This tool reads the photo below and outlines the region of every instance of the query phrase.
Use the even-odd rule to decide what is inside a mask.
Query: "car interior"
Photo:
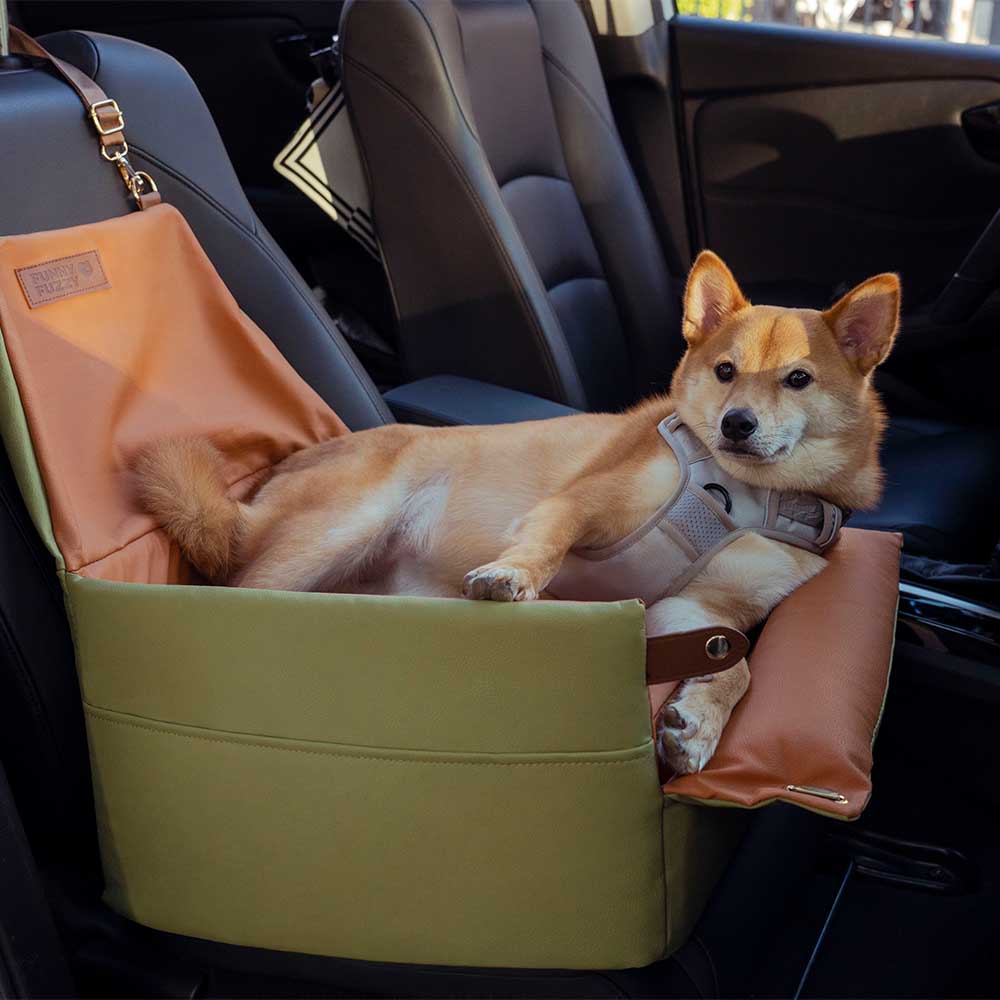
[[[9,21],[119,100],[127,117],[129,157],[185,219],[240,308],[352,432],[397,422],[441,425],[502,423],[622,409],[666,387],[683,349],[680,326],[685,273],[702,247],[723,256],[753,302],[824,309],[865,276],[892,270],[903,280],[902,331],[876,382],[890,417],[883,452],[888,485],[878,510],[853,513],[849,525],[903,536],[892,676],[874,747],[873,795],[861,818],[849,824],[781,802],[745,812],[745,829],[685,944],[645,968],[592,969],[477,967],[366,960],[263,948],[150,928],[106,905],[87,741],[71,631],[50,555],[32,524],[6,451],[0,473],[0,995],[107,997],[405,996],[990,996],[996,991],[992,941],[1000,899],[996,719],[1000,706],[1000,399],[990,383],[1000,363],[1000,198],[1000,53],[991,48],[677,15],[641,0],[649,25],[616,31],[610,3],[569,0],[143,0],[6,0]],[[0,238],[97,223],[129,213],[117,173],[100,159],[77,96],[43,59],[0,52]],[[273,169],[273,161],[307,115],[306,92],[321,73],[342,87],[368,184],[379,260]],[[135,260],[136,281],[158,282],[156,260]]]

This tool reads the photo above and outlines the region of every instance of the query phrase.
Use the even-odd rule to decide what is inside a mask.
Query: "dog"
[[[880,274],[855,287],[826,311],[751,305],[722,260],[708,250],[698,255],[684,292],[683,334],[687,345],[667,395],[651,398],[622,413],[587,414],[497,426],[426,427],[393,425],[351,434],[304,449],[281,462],[248,503],[228,498],[220,453],[205,439],[185,438],[157,442],[142,452],[135,466],[139,499],[198,570],[213,583],[284,590],[424,595],[524,602],[544,596],[571,559],[622,544],[652,519],[681,488],[682,462],[661,431],[668,419],[682,422],[731,489],[712,482],[707,488],[770,491],[822,498],[822,509],[862,510],[876,506],[882,489],[879,447],[886,419],[871,376],[892,348],[899,324],[900,286],[897,275]],[[655,634],[719,625],[745,630],[761,622],[778,603],[825,566],[817,546],[791,544],[770,532],[746,529],[709,556],[680,590],[647,605],[647,632]],[[733,708],[749,686],[746,660],[726,670],[679,684],[657,725],[659,757],[678,774],[697,772],[709,762]]]

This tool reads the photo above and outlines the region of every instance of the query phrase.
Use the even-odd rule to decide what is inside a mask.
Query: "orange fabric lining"
[[[345,425],[289,365],[263,332],[239,309],[181,215],[172,207],[163,205],[89,226],[0,239],[0,321],[47,494],[53,531],[68,570],[101,579],[153,583],[189,582],[192,573],[152,519],[136,505],[128,468],[138,449],[158,438],[182,434],[207,434],[228,458],[226,474],[234,496],[247,495],[269,468],[296,450],[347,432]],[[111,288],[81,291],[31,309],[15,271],[96,251]]]

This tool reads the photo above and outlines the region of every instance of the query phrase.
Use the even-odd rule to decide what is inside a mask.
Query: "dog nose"
[[[728,411],[724,416],[721,423],[722,434],[731,441],[742,441],[750,437],[757,430],[758,422],[752,410],[744,408],[736,408]]]

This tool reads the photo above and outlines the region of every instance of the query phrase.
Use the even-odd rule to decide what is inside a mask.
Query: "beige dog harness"
[[[849,512],[812,494],[749,486],[726,473],[676,413],[660,422],[657,429],[678,460],[681,481],[674,495],[634,532],[613,545],[597,549],[575,549],[568,554],[557,576],[546,590],[562,600],[620,600],[640,598],[648,605],[679,592],[720,550],[750,531],[821,555],[835,541]]]

